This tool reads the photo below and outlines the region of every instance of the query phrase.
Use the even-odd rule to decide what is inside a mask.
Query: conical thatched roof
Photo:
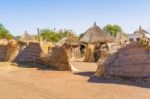
[[[125,33],[119,32],[121,33],[117,33],[116,38],[117,41],[124,41],[128,40],[127,35],[126,37]]]
[[[147,30],[142,29],[141,25],[138,30],[136,30],[133,34],[141,33],[142,34],[149,34],[149,32],[145,31]]]
[[[80,42],[92,43],[99,42],[104,42],[112,40],[112,37],[103,31],[100,27],[96,25],[96,23],[94,23],[94,25],[85,32],[83,36],[80,40]]]
[[[29,34],[29,32],[28,34],[26,30],[23,36],[22,36],[20,40],[23,41],[28,41],[32,40],[32,38]]]
[[[147,31],[143,29],[142,29],[141,25],[138,30],[137,30],[132,34],[137,35],[139,35],[141,37],[145,36],[150,38],[150,33]]]

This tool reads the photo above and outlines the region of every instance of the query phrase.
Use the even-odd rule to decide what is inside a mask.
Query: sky
[[[35,34],[37,33],[36,29],[38,28],[42,29],[43,28],[47,28],[66,29],[70,29],[74,31],[75,33],[79,34],[84,32],[96,22],[101,28],[108,24],[116,24],[121,26],[124,32],[129,34],[133,33],[136,29],[138,29],[140,25],[146,30],[150,32],[150,0],[0,0],[0,23],[1,23],[14,35],[22,35],[26,29],[30,34]]]

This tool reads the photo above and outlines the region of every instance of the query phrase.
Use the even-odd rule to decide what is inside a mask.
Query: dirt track
[[[93,71],[83,72],[74,74],[70,72],[65,72],[46,70],[40,70],[36,68],[23,68],[13,67],[8,63],[0,63],[0,86],[1,84],[0,93],[0,99],[149,99],[150,97],[150,89],[148,88],[136,86],[125,84],[105,83],[99,82],[95,82],[91,80],[93,73]],[[77,64],[79,63],[74,63]]]

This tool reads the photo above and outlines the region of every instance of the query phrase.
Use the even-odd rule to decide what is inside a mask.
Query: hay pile
[[[138,77],[136,78],[150,77],[150,50],[146,48],[142,44],[138,43],[132,43],[127,46],[121,49],[115,53],[106,58],[99,66],[96,74],[100,76],[101,76],[102,71],[101,73],[100,67],[102,66],[104,67],[104,71],[103,75],[109,76],[130,77]]]
[[[94,55],[94,45],[90,44],[89,43],[86,47],[85,59],[83,60],[86,62],[95,62]]]
[[[20,51],[16,58],[15,57],[15,62],[18,63],[40,63],[40,59],[42,51],[41,47],[39,42],[29,42],[25,47],[25,45],[21,47]]]
[[[7,49],[6,58],[7,61],[13,61],[18,54],[20,49],[20,46],[18,42],[14,40],[10,40],[7,45]]]
[[[107,62],[106,63],[107,59],[108,55],[107,57],[108,53],[105,51],[107,50],[101,49],[100,52],[99,65],[97,70],[96,73],[97,76],[104,76],[105,74],[105,66]]]
[[[53,47],[53,45],[49,42],[41,42],[40,44],[42,51],[42,56],[44,56],[50,53]]]
[[[59,70],[71,70],[70,63],[69,64],[70,58],[71,56],[72,58],[72,52],[71,54],[72,49],[71,51],[71,46],[67,45],[62,46],[64,47],[55,48],[51,54],[52,55],[48,55],[42,58],[42,59],[44,63],[49,65],[50,66]]]

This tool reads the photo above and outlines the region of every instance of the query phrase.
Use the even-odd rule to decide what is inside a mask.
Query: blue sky
[[[135,30],[141,25],[146,30],[150,31],[150,0],[0,0],[0,21],[6,28],[10,30],[11,33],[15,35],[19,35],[23,34],[26,29],[29,33],[35,34],[36,33],[36,29],[37,27],[42,28],[47,28],[45,27],[61,29],[59,28],[71,29],[77,33],[78,34],[83,32],[91,26],[93,25],[94,21],[96,21],[99,26],[103,27],[108,24],[117,24],[121,26],[126,33],[131,33]]]

